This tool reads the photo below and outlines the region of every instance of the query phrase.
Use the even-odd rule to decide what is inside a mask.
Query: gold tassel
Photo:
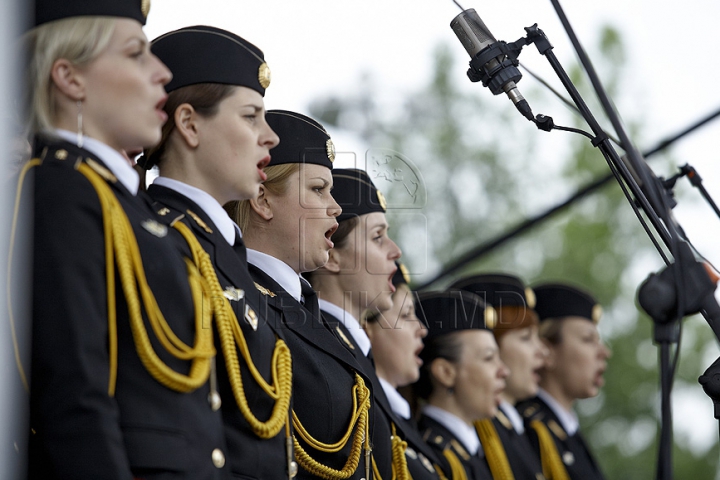
[[[443,451],[443,454],[448,461],[450,468],[450,473],[453,480],[468,480],[466,471],[461,462],[455,454],[455,453],[451,451],[449,447]]]
[[[539,441],[542,467],[543,473],[547,480],[569,480],[570,478],[557,450],[555,443],[548,429],[545,424],[538,420],[533,420],[530,425],[536,431]]]
[[[489,419],[475,421],[475,427],[484,449],[486,458],[494,480],[515,480],[502,443],[492,422],[493,421]]]

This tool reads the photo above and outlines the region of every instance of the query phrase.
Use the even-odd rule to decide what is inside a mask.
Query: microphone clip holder
[[[498,41],[477,54],[470,62],[470,67],[467,72],[469,79],[473,82],[481,81],[483,86],[489,88],[493,95],[498,95],[504,92],[503,86],[510,81],[517,83],[521,79],[522,75],[517,67],[520,64],[517,58],[519,51],[513,52],[505,41]]]
[[[711,300],[716,287],[703,263],[697,261],[687,243],[681,241],[678,255],[675,261],[658,273],[652,273],[641,285],[638,290],[638,302],[645,312],[652,318],[656,328],[654,337],[655,343],[676,343],[678,339],[677,321],[685,316],[698,313],[706,308],[707,302]],[[678,304],[678,297],[683,299],[680,311]],[[677,282],[678,278],[682,278],[682,282]],[[682,291],[678,292],[679,287]]]

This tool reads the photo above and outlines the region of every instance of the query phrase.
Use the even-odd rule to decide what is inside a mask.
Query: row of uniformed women
[[[367,331],[378,351],[376,376],[367,336],[358,324],[367,309],[393,311],[390,282],[400,251],[388,236],[384,202],[364,172],[332,170],[335,147],[320,124],[298,113],[264,110],[263,96],[271,78],[261,50],[236,35],[210,26],[188,27],[162,36],[149,45],[142,31],[149,2],[137,0],[53,1],[36,1],[36,27],[27,34],[34,159],[22,170],[21,188],[29,171],[34,177],[34,226],[33,292],[43,292],[34,298],[32,356],[29,468],[31,478],[291,478],[410,478],[433,478],[458,472],[458,463],[435,453],[422,441],[396,388],[415,379],[422,328],[408,328],[411,350],[398,358],[391,335],[401,334],[380,325],[393,314],[372,318]],[[449,365],[433,368],[425,417],[430,420],[443,416],[432,409],[449,411],[471,398],[484,398],[481,408],[467,407],[467,420],[491,416],[506,373],[484,330],[477,346],[490,351],[493,384],[474,382],[472,367],[447,386],[438,380],[459,358],[437,349]],[[146,194],[138,189],[138,177],[124,152],[145,148],[144,166],[158,165],[160,176]],[[322,268],[311,277],[315,291],[299,274]],[[451,406],[433,390],[445,385]],[[416,326],[406,306],[397,309]],[[444,336],[431,326],[431,339]],[[27,366],[18,365],[24,379]]]
[[[262,99],[271,77],[260,50],[231,32],[204,26],[185,28],[160,37],[150,46],[142,32],[147,4],[138,0],[77,1],[36,3],[36,27],[26,35],[30,54],[28,77],[38,81],[29,88],[35,158],[23,169],[20,187],[33,175],[35,229],[33,291],[46,293],[34,297],[29,458],[30,478],[273,478],[393,478],[402,443],[391,438],[391,425],[372,409],[373,372],[364,368],[320,317],[317,295],[299,274],[325,265],[341,209],[331,195],[334,149],[327,133],[314,120],[288,111],[265,112]],[[147,193],[138,190],[138,177],[125,153],[145,148],[144,166],[157,165],[161,175]],[[233,206],[246,238],[221,208],[230,201],[244,201]],[[18,365],[23,377],[28,366]]]

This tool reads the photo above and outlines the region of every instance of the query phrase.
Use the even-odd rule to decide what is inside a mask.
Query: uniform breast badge
[[[233,301],[238,301],[244,298],[245,291],[241,289],[238,289],[232,286],[227,286],[224,291],[223,294],[228,300]]]
[[[141,223],[142,227],[150,233],[160,238],[166,237],[168,230],[166,226],[156,221],[151,219],[147,219]]]
[[[252,327],[254,331],[257,331],[258,325],[258,318],[254,310],[250,306],[246,304],[245,307],[245,312],[244,317],[248,324]]]

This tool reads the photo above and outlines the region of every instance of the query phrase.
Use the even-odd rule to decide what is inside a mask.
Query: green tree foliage
[[[379,101],[381,90],[366,76],[351,96],[321,98],[311,105],[311,113],[324,123],[357,133],[370,147],[366,167],[388,199],[392,234],[404,250],[404,261],[420,282],[431,277],[440,267],[477,245],[565,198],[575,189],[608,172],[607,163],[586,138],[561,132],[543,133],[522,118],[504,98],[492,96],[479,85],[469,85],[464,77],[466,66],[455,61],[450,48],[440,45],[435,53],[434,69],[427,85],[416,92],[404,92],[391,101]],[[634,307],[636,285],[662,264],[617,185],[613,184],[521,237],[466,266],[463,273],[495,270],[514,272],[530,282],[561,280],[573,282],[593,291],[606,310],[600,330],[613,352],[602,393],[596,398],[577,402],[581,422],[608,479],[654,479],[659,403],[656,354],[650,321]],[[706,403],[695,380],[714,358],[714,343],[704,322],[695,319],[686,323],[676,392]],[[692,442],[692,426],[677,434],[674,454],[675,478],[715,479],[719,453],[717,442],[698,446]],[[611,94],[620,90],[625,56],[619,33],[605,27],[598,43],[596,64]],[[564,109],[556,98],[525,80],[522,87],[534,107],[551,115]],[[569,71],[586,100],[594,98],[577,66]],[[382,175],[380,157],[400,164]],[[406,202],[416,179],[423,193]],[[683,423],[687,413],[675,406],[676,425]],[[638,112],[630,107],[632,125],[642,125]],[[642,131],[634,126],[631,131],[638,144]],[[588,129],[579,119],[572,126]],[[547,143],[542,136],[551,135],[555,141]],[[602,111],[590,100],[591,111]],[[703,422],[713,424],[711,416]]]

